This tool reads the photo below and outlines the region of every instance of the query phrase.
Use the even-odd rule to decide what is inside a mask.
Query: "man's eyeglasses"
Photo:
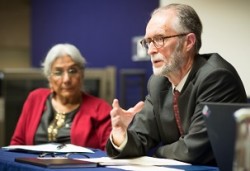
[[[64,75],[65,74],[67,73],[69,77],[74,77],[80,73],[81,71],[81,69],[77,67],[72,67],[74,68],[70,68],[65,71],[62,69],[56,69],[51,72],[51,76],[52,76],[56,79],[61,79]]]
[[[153,43],[156,48],[160,48],[164,46],[164,42],[166,38],[167,39],[175,37],[179,37],[184,36],[190,33],[184,33],[175,35],[160,37],[160,36],[158,37],[146,39],[142,39],[140,42],[142,46],[146,49],[148,49],[151,42]]]

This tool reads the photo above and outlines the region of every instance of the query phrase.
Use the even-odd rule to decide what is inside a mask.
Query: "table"
[[[77,168],[57,169],[50,169],[31,165],[27,164],[19,163],[14,161],[16,157],[36,157],[39,155],[35,154],[16,152],[12,152],[1,149],[0,150],[0,171],[81,171],[122,171],[119,169],[115,169],[103,167],[91,168]],[[183,169],[186,171],[218,171],[220,170],[216,167],[200,166],[172,166],[170,167]],[[92,158],[103,157],[107,156],[105,152],[100,150],[94,150],[95,152],[94,154],[88,153],[88,157]],[[83,155],[75,154],[71,155],[70,154],[70,158],[78,158],[83,157]]]

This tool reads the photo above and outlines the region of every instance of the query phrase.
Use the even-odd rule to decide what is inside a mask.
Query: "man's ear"
[[[189,51],[192,49],[195,49],[195,46],[194,48],[196,41],[196,37],[194,33],[189,33],[186,37],[186,50]]]

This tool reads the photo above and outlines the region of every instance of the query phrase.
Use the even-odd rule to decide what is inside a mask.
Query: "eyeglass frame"
[[[84,153],[74,153],[68,152],[70,153],[64,153],[60,152],[62,153],[50,152],[43,152],[45,153],[38,154],[37,158],[43,159],[47,159],[60,158],[70,158],[71,155],[76,154],[82,156],[86,158],[90,158],[90,156]]]
[[[149,49],[150,42],[151,44],[153,41],[153,45],[156,46],[154,47],[158,49],[162,47],[163,47],[165,42],[164,43],[165,39],[173,38],[174,37],[178,37],[185,36],[190,33],[181,33],[179,34],[168,36],[164,36],[162,37],[158,36],[159,41],[162,41],[162,45],[159,46],[158,47],[156,42],[157,41],[153,40],[157,38],[153,38],[147,39],[150,41],[146,41],[146,39],[142,39],[140,42],[140,43],[146,50]]]
[[[50,76],[52,76],[57,79],[59,79],[63,78],[65,73],[67,73],[69,77],[73,77],[81,72],[84,68],[80,67],[76,65],[74,66],[69,67],[67,70],[58,70],[60,69],[53,71],[51,71]],[[71,72],[71,70],[75,70],[75,72]]]

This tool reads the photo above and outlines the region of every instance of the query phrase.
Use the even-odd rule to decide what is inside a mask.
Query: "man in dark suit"
[[[201,46],[201,40],[202,24],[197,14],[192,7],[182,4],[170,4],[170,5],[156,9],[152,14],[151,18],[147,24],[145,37],[141,42],[146,49],[151,58],[154,73],[149,80],[148,85],[148,94],[144,102],[140,102],[132,108],[126,111],[120,107],[117,98],[113,103],[113,108],[111,112],[112,130],[109,140],[106,145],[106,149],[109,156],[115,158],[122,158],[135,157],[145,155],[153,148],[155,147],[154,156],[173,159],[194,164],[211,165],[216,165],[214,157],[208,137],[206,128],[202,114],[202,107],[201,102],[232,102],[243,103],[247,102],[246,92],[239,76],[233,66],[225,60],[218,54],[199,54],[199,50]],[[174,101],[173,97],[177,98],[177,106],[173,107]],[[176,90],[179,92],[179,97],[174,96]]]

